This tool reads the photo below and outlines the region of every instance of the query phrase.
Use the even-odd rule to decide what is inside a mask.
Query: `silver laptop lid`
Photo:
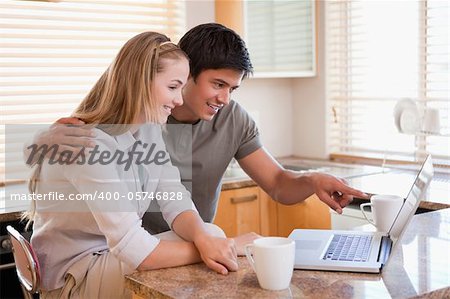
[[[402,207],[396,217],[389,232],[390,239],[392,240],[394,246],[401,237],[403,233],[405,228],[408,224],[412,218],[416,211],[419,205],[421,199],[425,194],[426,190],[432,179],[434,173],[432,159],[429,154],[423,163],[421,168],[407,197]]]

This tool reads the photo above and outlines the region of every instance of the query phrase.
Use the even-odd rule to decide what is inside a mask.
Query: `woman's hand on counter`
[[[186,241],[192,241],[197,249],[201,258],[210,269],[222,274],[226,274],[230,271],[235,271],[238,269],[237,256],[234,240],[226,237],[222,229],[212,224],[204,223],[197,211],[191,210],[186,210],[178,215],[174,220],[172,226],[175,233]]]
[[[198,250],[202,259],[208,267],[218,273],[226,275],[230,271],[237,271],[238,267],[237,254],[234,240],[230,238],[225,238],[215,237],[208,235],[203,235],[195,240],[194,243]]]

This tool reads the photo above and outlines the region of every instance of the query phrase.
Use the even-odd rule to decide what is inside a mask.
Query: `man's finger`
[[[341,196],[339,202],[340,206],[343,208],[345,207],[353,201],[353,196],[345,194],[346,195]]]
[[[356,189],[355,189],[343,184],[340,189],[339,191],[343,194],[350,195],[360,198],[364,198],[365,199],[370,197],[365,193]]]
[[[324,202],[325,203],[339,214],[343,213],[342,212],[342,209],[338,202],[334,200],[333,199],[331,196],[324,192],[323,193],[317,194],[320,200]]]
[[[50,150],[45,152],[45,156],[48,158],[57,159],[64,158],[64,162],[65,160],[66,162],[69,157],[66,155],[71,152],[70,159],[71,160],[72,160],[76,157],[77,157],[79,153],[85,150],[85,149],[81,147],[74,147],[67,145],[62,144],[64,145],[59,145],[56,152],[53,152],[53,150]],[[65,153],[64,157],[61,157],[61,153],[65,152],[63,153]],[[37,157],[40,158],[42,157]]]
[[[56,123],[61,124],[81,125],[85,124],[86,123],[77,118],[73,117],[67,117],[65,118],[61,118],[56,121]]]
[[[67,135],[82,137],[94,137],[95,135],[94,131],[91,129],[84,127],[70,127],[68,132],[69,134]]]
[[[67,137],[65,136],[61,138],[61,143],[72,146],[77,147],[86,147],[91,148],[95,147],[95,142],[91,139],[79,137]]]
[[[339,179],[343,184],[348,185],[349,185],[347,180],[344,178],[339,178]]]
[[[87,137],[91,137],[95,136],[95,135],[92,129],[87,128],[83,127],[72,127],[60,125],[57,131],[61,134],[68,136]]]
[[[57,153],[59,154],[64,153],[62,152],[69,153],[70,151],[72,159],[73,158],[76,157],[79,153],[85,150],[85,148],[83,147],[76,147],[64,144],[60,145],[58,147]]]

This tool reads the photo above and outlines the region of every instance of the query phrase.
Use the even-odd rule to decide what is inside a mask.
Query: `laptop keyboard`
[[[370,246],[372,239],[372,235],[341,235],[335,234],[323,258],[325,260],[353,261],[359,262],[363,262],[367,261],[369,254]]]

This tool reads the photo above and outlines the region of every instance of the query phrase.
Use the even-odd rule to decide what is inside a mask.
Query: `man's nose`
[[[223,89],[225,90],[222,90],[220,94],[219,94],[217,98],[219,103],[225,105],[229,104],[231,96],[231,91],[227,89]]]

